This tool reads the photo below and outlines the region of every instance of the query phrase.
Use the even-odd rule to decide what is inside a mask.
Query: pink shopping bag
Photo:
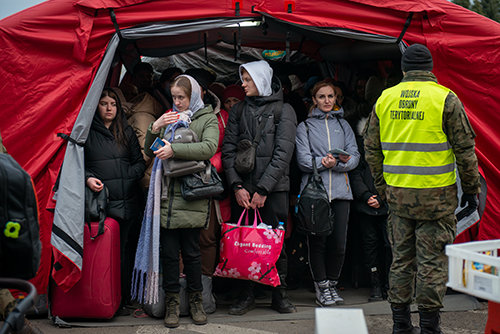
[[[223,223],[220,249],[220,261],[214,274],[215,276],[226,277],[255,281],[255,282],[275,287],[279,285],[280,281],[276,267],[276,263],[280,255],[283,244],[284,236],[284,231],[270,228],[265,228],[257,227],[257,216],[260,224],[261,219],[257,209],[255,211],[255,218],[252,226],[240,226],[244,216],[246,225],[248,225],[248,210],[245,209],[242,214],[237,224]]]

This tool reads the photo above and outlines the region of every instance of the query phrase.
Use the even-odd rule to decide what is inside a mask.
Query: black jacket
[[[103,122],[96,111],[85,146],[85,160],[86,180],[90,177],[96,177],[104,183],[109,191],[109,197],[108,216],[119,221],[132,219],[138,216],[140,208],[139,199],[140,189],[138,185],[139,180],[143,177],[145,169],[145,164],[137,138],[131,126],[127,125],[124,113],[123,116],[125,132],[128,142],[129,148],[119,147],[111,131],[105,127]]]
[[[360,159],[357,167],[349,173],[350,182],[354,199],[352,205],[355,210],[371,215],[384,215],[388,213],[388,208],[386,202],[381,199],[374,185],[374,181],[371,173],[370,168],[365,159],[365,156],[363,140],[361,133],[367,118],[360,119],[356,118],[351,125],[356,136],[356,141],[360,155]],[[372,195],[376,195],[376,198],[380,205],[380,208],[374,208],[368,205],[367,202]]]
[[[241,184],[251,194],[256,192],[262,195],[267,195],[272,192],[285,191],[290,190],[289,179],[289,165],[294,152],[296,129],[297,124],[295,112],[289,104],[284,103],[279,121],[275,122],[274,117],[269,118],[262,132],[261,139],[256,149],[255,169],[249,174],[241,175],[236,172],[234,165],[238,142],[242,139],[253,141],[259,126],[261,117],[268,103],[283,101],[283,95],[280,82],[277,77],[273,77],[272,88],[274,93],[270,96],[247,97],[240,103],[244,103],[240,118],[238,115],[239,104],[234,105],[230,112],[222,149],[222,160],[229,185],[234,188],[236,184]]]

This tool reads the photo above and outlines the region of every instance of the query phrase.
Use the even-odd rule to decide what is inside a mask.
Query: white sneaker
[[[330,290],[330,283],[328,280],[324,280],[319,282],[314,282],[314,284],[316,292],[316,304],[322,307],[331,306],[336,304],[333,298],[332,297]]]
[[[337,288],[336,288],[338,281],[328,281],[329,283],[329,287],[330,293],[333,299],[337,305],[341,305],[345,304],[344,300],[343,299],[340,295]]]

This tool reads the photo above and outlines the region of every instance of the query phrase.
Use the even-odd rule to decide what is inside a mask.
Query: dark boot
[[[371,289],[369,298],[369,302],[376,301],[383,301],[381,282],[379,274],[376,267],[375,268],[371,268]]]
[[[281,313],[292,313],[297,312],[296,308],[295,307],[289,300],[284,288],[274,288],[272,292],[272,297],[271,308]]]
[[[232,315],[244,315],[249,311],[255,309],[256,306],[253,291],[253,285],[246,285],[241,289],[237,300],[233,303],[229,309],[228,313]]]
[[[442,332],[439,326],[440,320],[440,314],[438,309],[437,311],[429,312],[425,312],[419,311],[420,317],[420,321],[421,333],[424,334],[442,334]]]
[[[393,334],[420,334],[420,328],[413,326],[411,320],[410,307],[408,306],[401,308],[395,308],[391,306],[393,317]]]
[[[190,312],[192,319],[193,323],[197,325],[205,325],[207,322],[207,317],[203,307],[202,298],[202,292],[191,292],[193,293],[189,293],[189,304]]]
[[[180,304],[180,297],[178,293],[166,293],[166,313],[164,321],[166,327],[171,328],[175,328],[179,326]]]

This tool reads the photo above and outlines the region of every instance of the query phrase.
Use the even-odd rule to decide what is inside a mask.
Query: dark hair
[[[194,78],[198,83],[202,89],[202,90],[207,91],[212,82],[210,72],[204,69],[198,68],[192,68],[194,69],[190,69],[186,70],[185,74],[190,76]]]
[[[182,77],[178,77],[170,84],[170,88],[174,87],[178,87],[182,89],[186,94],[189,100],[191,97],[192,89],[190,80],[187,77],[183,76]]]
[[[315,84],[312,90],[311,97],[315,98],[316,95],[319,90],[324,87],[328,87],[332,88],[335,96],[335,91],[334,86],[332,83],[332,82],[327,81],[323,80],[325,81],[320,81]],[[316,104],[313,104],[310,109],[309,112],[310,113],[316,106]]]
[[[141,71],[150,71],[148,72],[154,73],[154,71],[153,67],[150,63],[146,63],[140,62],[136,64],[133,69],[133,75],[134,75]]]
[[[161,84],[168,80],[176,73],[181,73],[182,75],[183,71],[179,68],[168,68],[164,70],[161,76],[159,81],[160,83]]]
[[[125,134],[124,121],[123,117],[123,113],[120,100],[117,95],[115,91],[111,88],[104,88],[104,89],[99,100],[107,96],[115,100],[117,105],[117,109],[116,116],[113,120],[110,126],[110,130],[112,133],[119,147],[121,146],[127,148],[128,148],[128,140]]]

